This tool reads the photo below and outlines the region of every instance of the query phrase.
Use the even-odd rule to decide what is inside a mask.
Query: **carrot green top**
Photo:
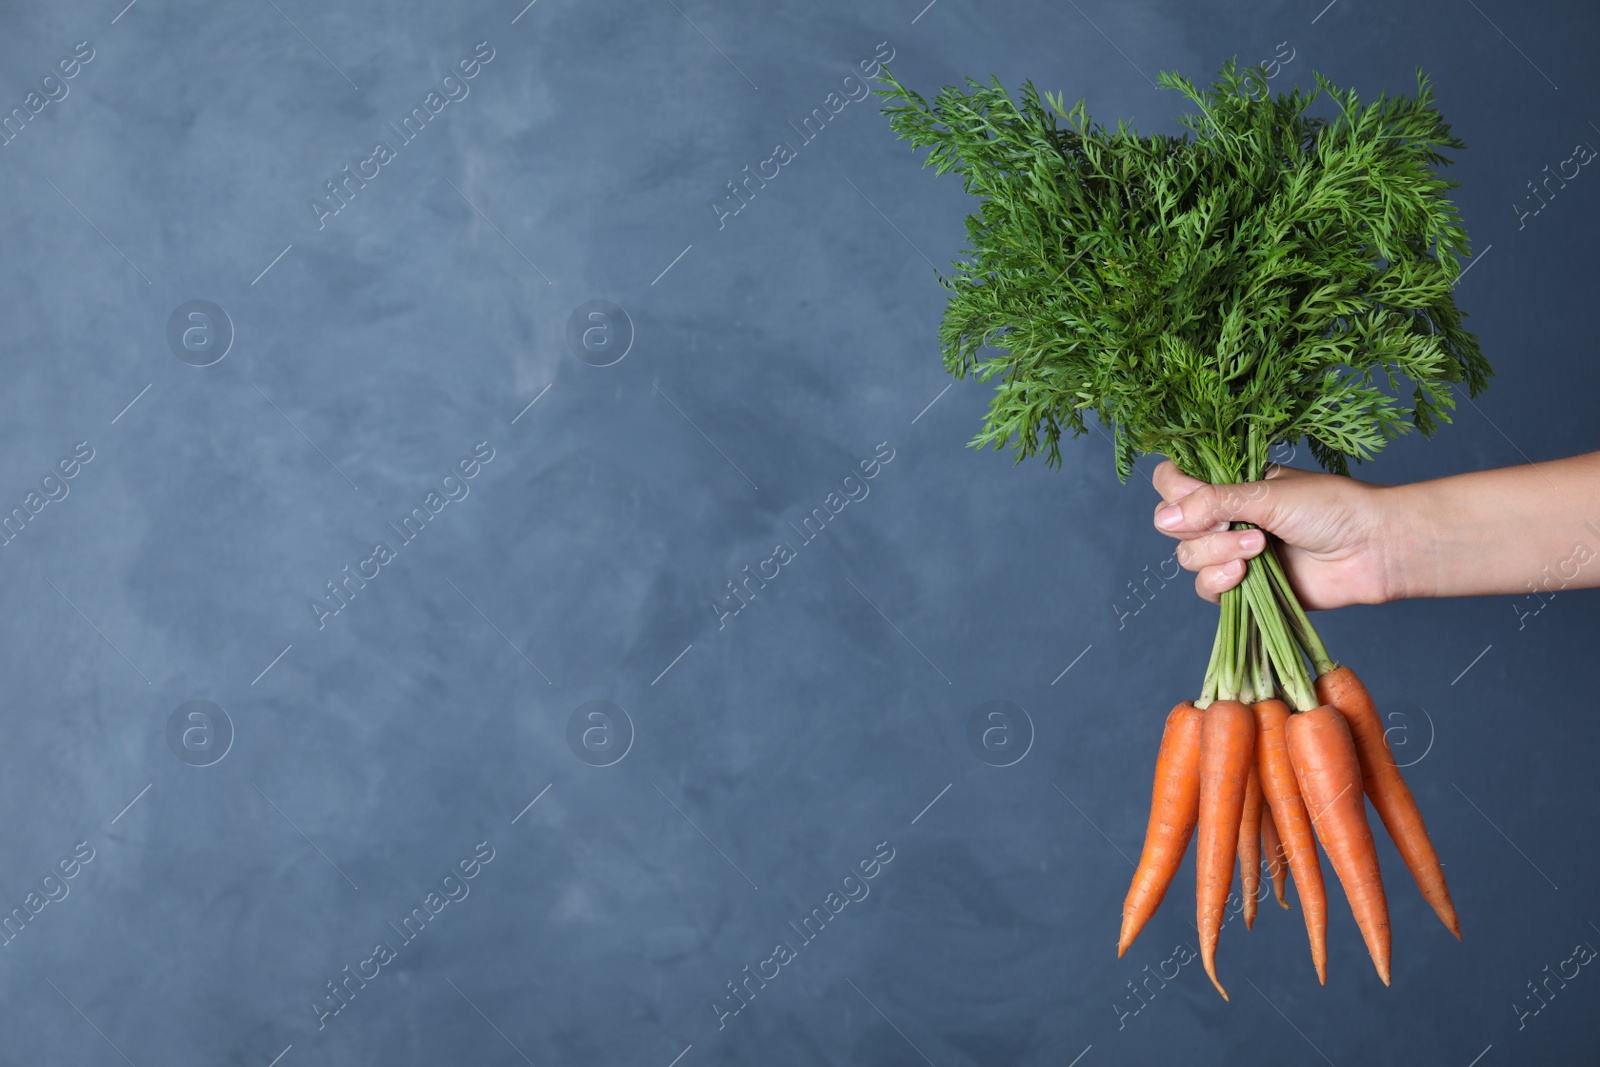
[[[1089,412],[1114,431],[1119,476],[1142,454],[1162,452],[1190,474],[1216,483],[1260,479],[1272,445],[1305,437],[1320,464],[1341,473],[1413,426],[1430,435],[1453,409],[1456,382],[1476,396],[1492,373],[1451,294],[1468,241],[1439,167],[1450,162],[1439,150],[1463,148],[1433,105],[1432,91],[1419,69],[1417,96],[1382,96],[1368,105],[1316,75],[1317,91],[1270,94],[1262,70],[1229,62],[1209,90],[1164,73],[1161,86],[1178,89],[1199,109],[1178,119],[1187,133],[1141,136],[1121,121],[1113,131],[1092,124],[1081,101],[1073,108],[1025,83],[1019,106],[999,83],[944,87],[930,104],[884,71],[886,112],[897,135],[931,152],[925,164],[958,173],[982,203],[967,220],[968,253],[941,282],[950,292],[940,332],[943,360],[954,376],[999,381],[976,445],[1013,446],[1019,460],[1042,451],[1058,467],[1062,428],[1081,435]],[[1332,105],[1327,119],[1308,112],[1324,92]]]

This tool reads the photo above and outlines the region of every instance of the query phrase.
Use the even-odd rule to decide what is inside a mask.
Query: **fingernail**
[[[1248,551],[1254,551],[1260,549],[1264,543],[1264,536],[1262,532],[1258,530],[1248,530],[1240,537],[1240,544],[1242,548]]]
[[[1237,559],[1229,561],[1223,565],[1221,571],[1222,575],[1228,578],[1232,578],[1238,575],[1242,572],[1244,565],[1244,561]]]
[[[1156,512],[1154,521],[1159,528],[1166,530],[1175,530],[1182,524],[1183,518],[1182,509],[1176,505],[1170,505]]]
[[[1231,524],[1226,520],[1219,520],[1218,522],[1212,525],[1209,529],[1210,532],[1219,532],[1227,530]]]

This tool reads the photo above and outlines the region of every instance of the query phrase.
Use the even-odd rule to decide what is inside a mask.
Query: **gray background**
[[[983,385],[946,386],[935,337],[943,300],[931,267],[959,254],[968,199],[890,135],[874,101],[850,105],[723,229],[709,206],[884,41],[897,76],[926,93],[968,74],[1086,97],[1096,118],[1166,130],[1181,101],[1147,79],[1294,53],[1273,84],[1308,84],[1314,68],[1368,96],[1411,89],[1420,64],[1468,149],[1452,172],[1478,257],[1457,292],[1498,372],[1489,393],[1432,442],[1402,442],[1361,474],[1395,482],[1594,449],[1594,241],[1600,180],[1587,171],[1518,228],[1528,183],[1600,135],[1591,4],[1157,3],[714,4],[706,1],[452,3],[66,3],[2,7],[0,105],[10,110],[83,39],[96,56],[1,154],[0,501],[12,508],[81,440],[95,457],[0,553],[7,737],[0,787],[0,904],[15,909],[78,841],[96,855],[0,954],[0,1064],[334,1064],[998,1064],[1575,1062],[1594,1045],[1598,979],[1583,971],[1534,1016],[1527,985],[1599,938],[1595,851],[1594,593],[1562,593],[1535,616],[1513,597],[1342,610],[1319,621],[1335,653],[1357,664],[1394,724],[1464,921],[1464,944],[1442,931],[1385,845],[1395,929],[1393,989],[1380,986],[1337,890],[1331,902],[1329,986],[1316,987],[1299,915],[1266,905],[1253,933],[1229,923],[1219,957],[1231,1004],[1190,964],[1136,1014],[1127,983],[1192,941],[1190,870],[1124,961],[1112,949],[1163,713],[1198,684],[1215,617],[1179,577],[1134,613],[1129,586],[1168,561],[1143,473],[1118,485],[1105,439],[1073,441],[1063,473],[964,448],[987,403]],[[495,459],[323,629],[308,605],[483,440]],[[483,840],[496,852],[469,887],[320,1031],[311,1004]],[[483,40],[495,58],[322,230],[308,205]],[[869,887],[722,1029],[711,1005],[882,841],[896,852]],[[747,608],[720,627],[711,605],[883,441],[894,460]],[[168,349],[168,316],[194,298],[221,305],[237,335],[225,359],[196,369]],[[1022,761],[996,769],[968,749],[967,719],[989,699],[1025,707],[1036,732]],[[568,316],[594,298],[624,307],[637,336],[622,362],[597,368],[567,346]],[[620,763],[587,766],[565,740],[573,709],[598,698],[626,708],[635,736]],[[220,704],[236,734],[219,763],[187,766],[167,743],[168,718],[190,699]]]

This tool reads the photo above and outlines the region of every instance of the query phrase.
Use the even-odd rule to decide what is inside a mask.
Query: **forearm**
[[[1488,595],[1600,586],[1600,452],[1550,462],[1471,473],[1380,490],[1393,499],[1385,502],[1384,513],[1390,517],[1396,597]]]

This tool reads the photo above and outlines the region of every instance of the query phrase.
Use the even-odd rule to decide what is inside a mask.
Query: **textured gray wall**
[[[1074,441],[1063,473],[964,448],[986,405],[985,386],[947,384],[935,348],[942,297],[931,270],[959,254],[968,203],[956,180],[926,173],[848,76],[877,52],[925,93],[967,74],[1084,95],[1096,117],[1162,129],[1181,104],[1146,78],[1289,55],[1274,84],[1309,83],[1313,68],[1368,95],[1409,89],[1421,64],[1468,150],[1452,173],[1479,257],[1457,291],[1499,373],[1490,392],[1434,442],[1403,442],[1362,473],[1389,482],[1595,449],[1594,249],[1600,181],[1586,169],[1535,217],[1526,184],[1599,136],[1593,5],[1158,2],[857,4],[383,2],[73,0],[2,8],[0,106],[39,110],[1,146],[0,502],[36,511],[0,552],[7,736],[0,786],[0,905],[23,909],[0,949],[0,1063],[107,1064],[805,1064],[1538,1063],[1592,1056],[1599,981],[1570,958],[1597,930],[1595,708],[1582,674],[1600,638],[1595,594],[1406,604],[1338,612],[1321,623],[1336,653],[1358,664],[1395,724],[1463,917],[1465,943],[1447,937],[1384,847],[1395,917],[1394,988],[1381,987],[1336,892],[1328,987],[1315,985],[1299,916],[1267,908],[1251,934],[1230,922],[1219,959],[1234,1002],[1222,1003],[1193,964],[1142,1002],[1127,987],[1191,942],[1189,874],[1124,961],[1112,949],[1163,713],[1197,685],[1215,617],[1179,578],[1134,613],[1128,586],[1169,559],[1142,475],[1118,485],[1104,439]],[[969,719],[992,699],[1026,708],[1034,734],[1013,766],[986,766],[968,744]],[[783,542],[793,555],[738,614],[725,586]],[[726,189],[781,143],[794,154],[736,215]],[[725,984],[761,967],[781,940],[795,951],[737,1015]],[[842,110],[808,143],[793,128],[837,91]],[[808,543],[795,528],[833,493],[838,514]],[[788,924],[831,903],[842,910],[809,942]],[[428,521],[407,542],[390,528],[416,507]],[[416,106],[428,120],[409,142],[392,129]],[[343,604],[324,584],[366,573]]]

